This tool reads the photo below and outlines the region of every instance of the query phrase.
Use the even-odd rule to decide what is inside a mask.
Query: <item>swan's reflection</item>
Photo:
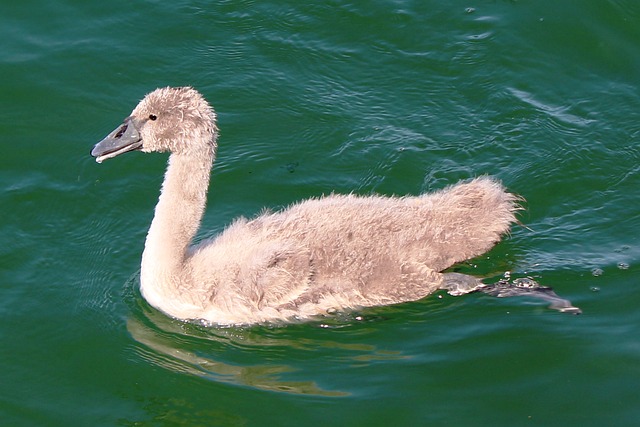
[[[298,378],[304,369],[275,361],[282,358],[283,353],[304,351],[311,355],[320,349],[329,350],[334,363],[337,354],[342,363],[346,351],[348,364],[365,364],[375,360],[387,360],[407,358],[399,352],[378,350],[375,346],[365,344],[349,343],[298,337],[292,338],[299,330],[289,333],[286,327],[262,328],[212,328],[176,321],[150,307],[139,296],[136,310],[127,321],[127,328],[131,335],[140,345],[136,346],[136,354],[147,361],[170,371],[197,376],[214,381],[265,390],[297,394],[336,397],[349,396],[348,391],[323,389],[313,380],[291,381],[282,377],[294,373]],[[297,325],[304,328],[324,327],[340,328],[339,320],[334,320],[335,324]],[[255,363],[256,357],[268,362],[260,364]],[[313,375],[321,376],[316,370]]]

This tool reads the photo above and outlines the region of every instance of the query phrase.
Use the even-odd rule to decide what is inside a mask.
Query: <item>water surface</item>
[[[2,92],[0,179],[0,302],[1,371],[0,417],[5,425],[244,426],[332,424],[337,425],[633,425],[640,418],[639,269],[640,49],[640,7],[633,1],[398,1],[305,3],[290,1],[79,2],[31,0],[4,6],[0,21]],[[264,207],[278,208],[304,198],[335,192],[418,194],[482,174],[494,175],[527,200],[520,227],[486,255],[459,266],[458,271],[489,278],[531,276],[582,308],[582,316],[566,316],[529,299],[495,299],[481,294],[456,298],[440,293],[418,302],[348,313],[300,324],[218,329],[174,322],[148,306],[137,291],[140,257],[167,156],[133,153],[98,166],[88,154],[92,145],[113,129],[148,91],[167,85],[194,85],[217,108],[221,137],[202,236],[221,231],[236,215],[254,216]]]

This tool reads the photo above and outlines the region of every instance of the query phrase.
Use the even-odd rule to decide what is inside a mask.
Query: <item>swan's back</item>
[[[197,247],[190,261],[196,283],[216,278],[215,293],[211,295],[212,306],[238,307],[249,302],[253,316],[268,307],[298,316],[304,313],[319,314],[340,308],[387,304],[419,299],[439,288],[442,278],[439,272],[458,262],[480,255],[493,246],[508,229],[517,209],[516,196],[506,192],[499,183],[489,178],[478,178],[468,183],[462,184],[428,195],[398,198],[375,196],[336,195],[304,201],[280,212],[263,215],[251,221],[239,220],[218,237]],[[236,267],[229,269],[229,258]]]

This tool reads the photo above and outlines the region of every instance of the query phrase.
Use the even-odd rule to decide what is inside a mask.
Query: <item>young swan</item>
[[[214,324],[245,324],[307,317],[350,308],[391,304],[420,299],[441,288],[452,289],[452,280],[440,272],[458,262],[480,255],[492,247],[509,228],[518,209],[516,196],[505,191],[497,181],[486,177],[455,185],[439,192],[413,197],[334,195],[303,201],[277,213],[266,213],[252,220],[239,218],[217,237],[191,246],[204,212],[211,167],[215,157],[218,132],[215,113],[203,97],[192,87],[157,89],[146,96],[120,126],[94,147],[91,154],[100,162],[131,150],[171,153],[155,214],[146,239],[141,268],[141,293],[151,305],[173,317],[186,320],[198,319]],[[476,281],[457,293],[473,291],[482,284]]]

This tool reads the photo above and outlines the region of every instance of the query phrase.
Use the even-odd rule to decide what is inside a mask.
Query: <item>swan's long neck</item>
[[[188,154],[174,154],[170,156],[159,200],[155,209],[155,214],[146,239],[141,268],[141,292],[150,304],[170,314],[176,309],[180,309],[185,305],[197,305],[197,301],[181,301],[180,296],[188,293],[181,292],[181,288],[187,285],[185,265],[189,247],[199,227],[205,208],[211,168],[216,151],[209,146],[197,152]],[[176,307],[167,307],[168,303]]]

